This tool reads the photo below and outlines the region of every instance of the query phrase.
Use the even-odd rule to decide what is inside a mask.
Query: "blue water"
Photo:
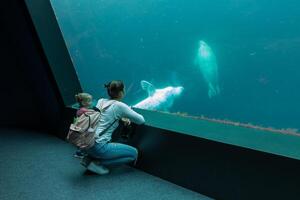
[[[51,0],[52,5],[82,86],[85,91],[91,93],[96,98],[106,96],[106,92],[103,88],[103,84],[113,79],[120,79],[125,82],[127,89],[125,102],[132,105],[147,97],[147,93],[140,88],[140,80],[147,80],[159,88],[170,86],[183,86],[185,89],[181,96],[176,99],[170,112],[185,112],[191,115],[202,115],[214,118],[230,120],[277,128],[295,128],[300,129],[300,96],[298,87],[300,86],[300,2],[296,0],[276,1],[262,0],[213,0],[209,1],[199,0],[98,0]],[[204,40],[212,49],[217,59],[220,89],[220,94],[212,98],[207,96],[207,86],[199,69],[194,63],[199,40]]]

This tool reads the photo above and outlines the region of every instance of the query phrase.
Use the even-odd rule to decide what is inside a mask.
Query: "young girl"
[[[78,117],[85,113],[85,112],[89,111],[91,106],[92,106],[92,99],[93,101],[92,95],[91,95],[87,93],[79,93],[75,95],[75,98],[79,105],[79,108],[76,113],[76,117]],[[75,152],[74,157],[80,158],[83,158],[85,154],[79,149]]]
[[[92,101],[93,99],[92,95],[91,95],[87,93],[79,93],[75,95],[75,98],[78,103],[80,108],[79,109],[76,114],[78,118],[80,116],[84,113],[88,111],[89,111],[89,110],[92,105]]]

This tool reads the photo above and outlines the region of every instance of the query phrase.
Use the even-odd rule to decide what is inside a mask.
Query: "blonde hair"
[[[79,93],[75,95],[75,98],[78,103],[79,103],[80,107],[83,107],[90,106],[90,105],[92,102],[92,95],[91,95],[87,93]]]

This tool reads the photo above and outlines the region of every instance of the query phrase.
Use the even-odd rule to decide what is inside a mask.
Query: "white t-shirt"
[[[132,122],[138,124],[143,124],[145,121],[143,116],[134,111],[127,105],[126,104],[116,100],[103,99],[99,99],[97,103],[96,107],[100,110],[104,108],[105,109],[101,114],[100,121],[97,126],[96,129],[96,142],[101,144],[105,144],[111,140],[112,134],[119,124],[119,120],[122,118],[127,118]],[[111,125],[116,119],[117,121],[102,135],[102,131],[103,131]]]

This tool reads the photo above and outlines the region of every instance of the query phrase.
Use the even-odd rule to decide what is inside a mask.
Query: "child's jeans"
[[[101,144],[95,143],[95,145],[91,148],[85,151],[90,157],[94,158],[99,159],[101,164],[107,166],[119,165],[129,163],[137,160],[138,153],[137,149],[131,146],[119,143],[108,143],[103,145]]]
[[[77,149],[75,153],[74,152],[74,157],[81,158],[84,156],[85,156],[85,154],[81,149]]]

